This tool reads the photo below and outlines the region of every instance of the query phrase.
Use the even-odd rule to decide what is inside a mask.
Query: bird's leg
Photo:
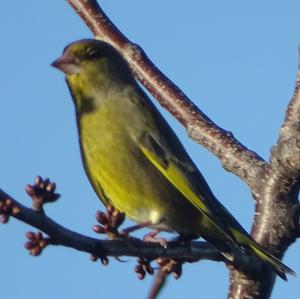
[[[128,227],[121,231],[121,234],[127,236],[125,235],[129,235],[129,234],[143,228],[151,226],[153,224],[149,221],[145,221],[147,222],[143,222],[139,224]]]
[[[164,238],[157,238],[156,236],[161,230],[159,229],[157,229],[153,231],[144,236],[143,240],[149,242],[154,242],[159,243],[162,245],[160,246],[166,247],[167,245],[167,240]],[[131,233],[140,229],[151,226],[152,224],[152,222],[148,221],[141,223],[127,228],[122,231],[121,234],[127,236]]]
[[[160,238],[162,237],[158,238],[156,237],[159,232],[161,232],[160,228],[155,230],[148,233],[148,234],[144,236],[143,240],[149,242],[153,242],[158,243],[165,248],[167,247],[167,243],[168,241],[164,238]]]

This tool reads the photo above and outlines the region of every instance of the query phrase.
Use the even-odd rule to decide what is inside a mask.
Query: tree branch
[[[234,173],[247,183],[255,193],[257,178],[265,164],[264,160],[254,152],[248,149],[237,140],[235,138],[232,133],[223,129],[218,126],[194,104],[191,101],[179,88],[156,67],[139,46],[131,42],[123,35],[106,15],[95,0],[68,0],[68,1],[88,26],[94,34],[96,38],[106,41],[115,47],[124,57],[131,67],[136,77],[153,95],[187,130],[190,137],[198,143],[203,145],[220,159],[225,169]]]
[[[159,257],[163,257],[171,259],[175,258],[179,259],[196,261],[201,259],[205,259],[217,261],[222,261],[223,259],[218,251],[208,243],[204,242],[193,242],[190,244],[180,244],[177,242],[168,242],[167,248],[162,247],[160,244],[152,242],[145,242],[133,237],[116,240],[101,240],[82,235],[66,228],[57,223],[43,213],[24,206],[0,189],[0,204],[8,199],[11,201],[12,211],[9,216],[13,217],[42,231],[50,237],[50,244],[55,245],[60,245],[72,248],[81,251],[89,253],[96,257],[111,256],[129,256],[142,257],[154,259]]]
[[[286,112],[285,120],[281,128],[277,144],[272,148],[270,162],[265,169],[260,178],[261,185],[258,189],[256,196],[256,205],[254,221],[252,229],[252,235],[256,241],[266,247],[272,253],[281,258],[287,249],[299,236],[299,203],[298,199],[300,184],[300,67],[298,70],[295,92]],[[275,281],[275,274],[268,271],[264,273],[264,281],[247,280],[243,279],[243,274],[236,271],[232,271],[231,276],[231,286],[228,298],[269,298]]]
[[[120,256],[129,256],[142,258],[151,261],[156,259],[158,264],[169,273],[173,272],[179,278],[181,271],[177,274],[170,269],[168,263],[171,259],[179,263],[190,262],[194,262],[205,259],[208,260],[226,262],[228,267],[231,269],[235,268],[251,276],[255,276],[259,275],[262,264],[255,256],[245,255],[239,250],[233,250],[234,259],[232,262],[228,262],[215,247],[206,242],[192,241],[194,242],[184,242],[172,241],[168,242],[166,247],[162,246],[156,242],[146,242],[132,236],[126,237],[121,237],[111,240],[101,240],[83,235],[68,229],[57,223],[46,215],[43,208],[39,210],[35,209],[35,199],[33,196],[33,208],[26,207],[14,199],[0,188],[0,216],[5,216],[6,222],[12,217],[32,226],[47,234],[47,238],[42,237],[41,233],[35,234],[31,232],[26,234],[29,240],[34,240],[37,235],[39,241],[44,242],[40,251],[34,251],[33,255],[37,255],[48,245],[59,245],[71,248],[91,254],[94,260],[98,258],[102,260],[109,256],[113,257]],[[158,293],[163,284],[164,280],[162,276],[158,274],[158,280],[155,282],[152,294]],[[26,245],[26,249],[32,249],[31,245]]]

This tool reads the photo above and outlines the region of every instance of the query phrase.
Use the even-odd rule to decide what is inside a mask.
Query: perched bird
[[[110,204],[141,226],[148,226],[158,230],[170,231],[185,235],[195,234],[201,236],[218,249],[228,259],[233,259],[232,248],[236,248],[248,254],[252,254],[258,257],[282,278],[286,280],[286,274],[293,274],[293,271],[256,243],[224,206],[216,199],[205,180],[166,121],[135,80],[128,65],[119,53],[111,46],[103,41],[88,39],[75,42],[66,47],[61,57],[54,61],[52,65],[64,72],[75,106],[82,158],[85,170],[94,190],[105,205]]]

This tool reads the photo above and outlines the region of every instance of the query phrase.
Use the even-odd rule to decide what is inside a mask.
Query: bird
[[[93,39],[84,39],[71,43],[65,47],[61,56],[52,63],[53,66],[63,72],[74,103],[81,155],[85,171],[93,189],[105,206],[111,205],[142,227],[146,226],[160,231],[174,232],[180,235],[199,235],[213,245],[228,260],[234,260],[233,250],[237,249],[244,254],[254,255],[281,278],[287,280],[286,274],[294,274],[294,271],[284,264],[255,241],[215,196],[201,173],[168,123],[135,79],[130,67],[120,53],[112,46],[104,41]]]

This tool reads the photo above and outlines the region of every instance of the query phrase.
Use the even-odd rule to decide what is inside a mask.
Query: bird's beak
[[[80,71],[80,64],[78,60],[72,53],[68,53],[68,51],[65,51],[62,56],[55,60],[51,65],[52,66],[62,71],[63,72],[67,75],[74,74],[78,74]]]

